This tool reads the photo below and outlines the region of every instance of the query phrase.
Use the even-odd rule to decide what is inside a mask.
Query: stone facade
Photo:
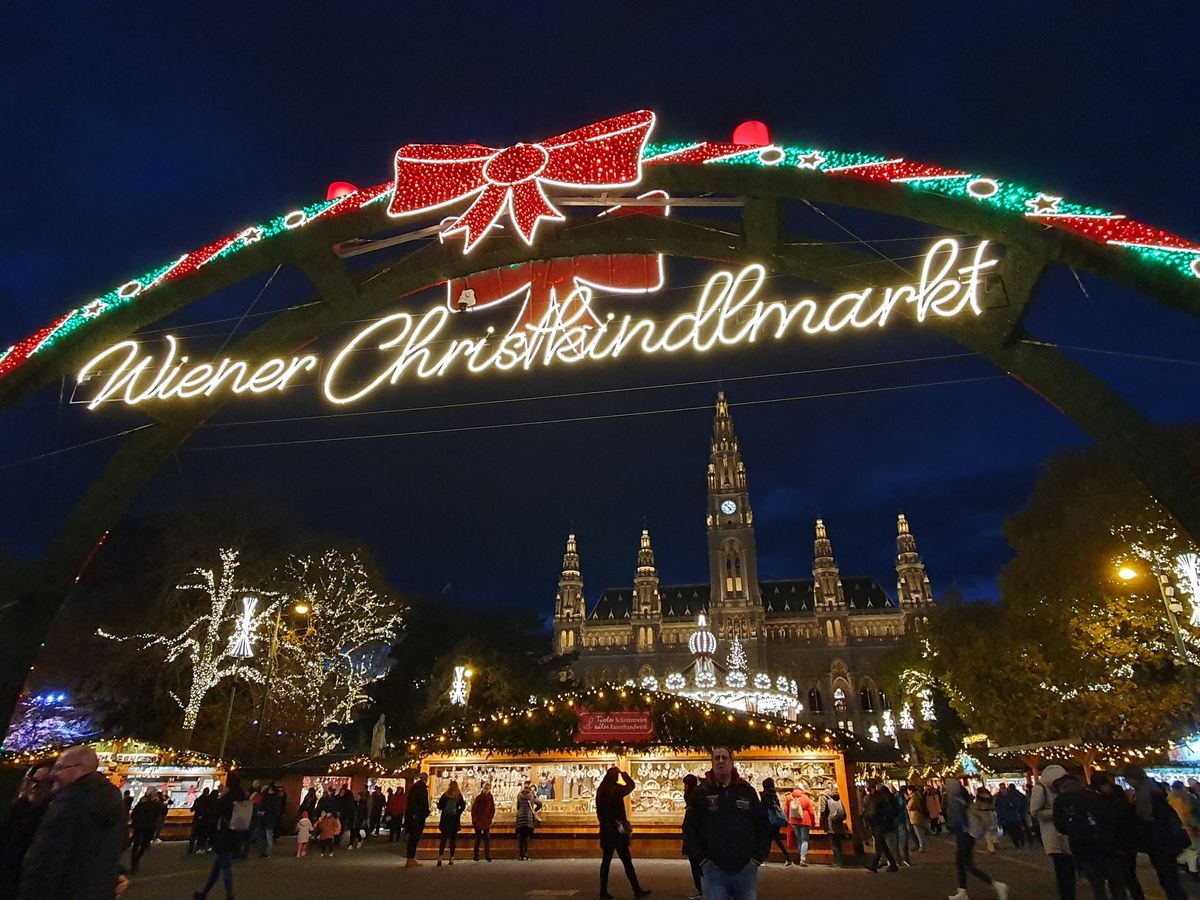
[[[724,393],[718,395],[708,468],[707,529],[710,567],[708,583],[670,586],[660,585],[649,532],[641,532],[633,587],[608,590],[588,609],[576,536],[568,536],[553,619],[555,652],[578,655],[571,667],[575,680],[587,684],[655,676],[662,682],[668,674],[685,670],[694,659],[687,645],[700,613],[706,614],[719,643],[716,658],[723,661],[734,635],[741,639],[751,669],[797,680],[804,721],[865,731],[891,706],[874,681],[879,661],[910,629],[918,627],[935,598],[904,514],[897,519],[897,596],[893,597],[872,577],[842,577],[823,521],[816,520],[811,578],[759,580],[754,527],[746,470]]]

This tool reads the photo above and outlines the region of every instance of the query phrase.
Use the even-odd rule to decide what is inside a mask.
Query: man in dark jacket
[[[119,790],[98,771],[99,762],[95,751],[84,745],[65,750],[51,771],[55,792],[26,856],[18,897],[22,900],[111,900],[118,889],[120,857],[126,842],[126,809]]]
[[[406,867],[420,866],[420,862],[416,858],[417,849],[430,812],[430,803],[426,773],[420,773],[408,794],[408,800],[405,816],[405,827],[408,837]]]
[[[36,766],[27,773],[19,795],[0,825],[0,900],[12,900],[16,895],[24,856],[31,844],[51,798],[50,764]]]
[[[1117,826],[1113,810],[1097,792],[1088,788],[1074,775],[1069,774],[1053,784],[1057,795],[1053,808],[1053,822],[1056,829],[1068,837],[1071,852],[1078,870],[1090,883],[1096,897],[1108,897],[1110,889],[1113,900],[1127,900],[1125,874],[1116,832]]]
[[[757,793],[751,785],[740,778],[733,765],[732,754],[728,748],[719,747],[713,749],[711,770],[689,796],[683,826],[685,855],[700,860],[704,896],[727,896],[733,900],[744,900],[755,897],[758,869],[769,855],[772,829]]]
[[[139,871],[141,859],[153,840],[159,825],[160,817],[165,810],[165,805],[160,799],[157,790],[147,790],[131,811],[130,824],[132,828],[131,859],[130,871],[135,874]]]

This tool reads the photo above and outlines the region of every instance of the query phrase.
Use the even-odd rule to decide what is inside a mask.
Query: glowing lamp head
[[[732,143],[757,146],[765,146],[771,144],[769,130],[766,124],[758,120],[746,120],[736,127],[732,136]]]
[[[332,200],[355,193],[358,189],[354,184],[344,181],[333,181],[328,185],[326,199]]]
[[[293,611],[298,615],[306,615],[311,611],[311,607],[306,602],[298,602],[293,606]]]
[[[1119,578],[1125,581],[1129,581],[1137,578],[1139,574],[1137,570],[1127,565],[1123,565],[1116,571]]]

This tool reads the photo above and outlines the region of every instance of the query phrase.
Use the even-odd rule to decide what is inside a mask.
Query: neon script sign
[[[442,304],[418,314],[397,312],[369,323],[338,348],[324,367],[316,354],[272,359],[256,364],[227,357],[213,362],[192,363],[173,336],[166,336],[166,350],[159,356],[143,354],[140,342],[130,339],[108,348],[84,365],[77,378],[82,383],[98,376],[105,380],[87,405],[91,410],[108,400],[129,404],[208,397],[224,392],[237,395],[280,393],[302,374],[320,369],[323,395],[334,404],[354,403],[407,378],[444,377],[465,369],[472,373],[570,365],[637,354],[658,355],[690,349],[702,354],[719,347],[806,335],[832,334],[847,329],[884,328],[897,306],[906,307],[916,321],[981,313],[980,296],[983,275],[997,264],[985,239],[967,254],[956,239],[946,238],[935,242],[925,255],[916,281],[880,290],[870,287],[842,294],[823,304],[809,297],[791,301],[760,298],[768,274],[761,264],[713,274],[702,288],[693,309],[665,321],[628,314],[599,316],[593,311],[594,287],[579,281],[561,300],[552,294],[541,317],[499,336],[494,326],[473,337],[452,337],[448,332],[452,311]]]

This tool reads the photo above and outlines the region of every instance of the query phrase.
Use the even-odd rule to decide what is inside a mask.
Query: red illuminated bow
[[[395,157],[395,188],[387,214],[398,217],[431,210],[479,193],[472,205],[443,231],[444,236],[461,230],[466,232],[465,252],[469,252],[495,224],[508,204],[514,225],[525,241],[531,244],[539,219],[563,220],[563,216],[546,198],[542,185],[584,188],[625,187],[640,182],[642,150],[654,121],[653,112],[642,110],[618,116],[535,143],[519,143],[507,148],[429,144],[402,145]]]

